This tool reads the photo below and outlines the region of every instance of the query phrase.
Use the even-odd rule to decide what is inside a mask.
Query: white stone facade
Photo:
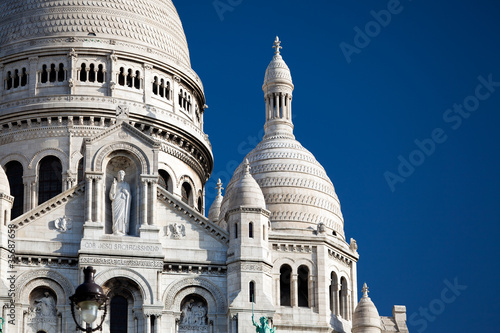
[[[111,300],[103,329],[138,333],[255,332],[250,315],[266,316],[278,332],[351,332],[353,315],[358,301],[356,271],[358,256],[355,240],[346,243],[339,200],[325,170],[293,136],[292,111],[293,84],[290,71],[281,56],[279,39],[275,43],[276,53],[267,70],[264,83],[266,136],[236,171],[223,199],[221,191],[205,218],[204,186],[214,168],[210,142],[203,130],[205,100],[202,83],[190,66],[189,52],[180,19],[171,0],[114,0],[92,1],[68,0],[5,0],[0,5],[0,163],[6,171],[0,170],[0,316],[6,319],[4,333],[56,333],[76,331],[68,299],[82,281],[82,268],[92,266],[97,270],[96,279]],[[114,234],[110,188],[122,169],[130,189],[128,235]],[[380,332],[407,332],[404,307],[394,307],[394,317],[380,317]]]

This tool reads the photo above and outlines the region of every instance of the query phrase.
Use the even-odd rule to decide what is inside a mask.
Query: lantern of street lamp
[[[101,329],[107,312],[107,308],[106,304],[108,297],[103,293],[103,289],[94,282],[95,269],[89,266],[84,269],[84,282],[79,286],[77,288],[74,295],[70,296],[71,308],[73,319],[79,330],[89,333]],[[100,323],[96,328],[92,328],[92,324],[97,320],[98,310],[105,309]],[[86,328],[81,327],[77,321],[75,315],[75,306],[81,317],[86,324]]]

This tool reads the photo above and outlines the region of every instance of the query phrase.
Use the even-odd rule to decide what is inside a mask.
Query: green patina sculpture
[[[253,324],[256,328],[256,332],[259,333],[275,333],[276,331],[276,329],[269,326],[267,317],[264,316],[260,318],[260,324],[254,320],[254,316],[252,313],[252,320]]]
[[[0,318],[0,333],[3,332],[3,325],[5,321],[1,316]]]

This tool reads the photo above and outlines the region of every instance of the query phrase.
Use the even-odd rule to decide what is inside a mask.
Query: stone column
[[[4,65],[2,64],[0,64],[0,85],[1,83],[0,92],[0,98],[3,94],[3,92],[5,88],[5,84],[3,76],[4,69]]]
[[[149,64],[144,64],[143,69],[144,67],[144,103],[149,103],[151,99],[152,87],[152,81],[153,83],[152,77],[152,73],[153,65]]]
[[[144,326],[145,324],[144,331],[146,333],[151,333],[151,318],[149,314],[144,314]]]
[[[179,110],[178,96],[179,94],[179,85],[181,81],[180,77],[176,76],[174,76],[174,78],[172,86],[172,93],[173,109],[174,113],[177,113]]]
[[[31,208],[29,209],[34,209],[37,205],[37,183],[38,182],[35,181],[31,182]]]
[[[30,57],[29,60],[29,74],[28,81],[29,97],[33,97],[36,96],[36,90],[38,82],[37,72],[38,62],[38,57]]]
[[[144,225],[148,225],[148,180],[146,179],[141,179],[142,185],[142,200],[141,209],[142,213],[141,222],[141,226]]]
[[[151,183],[151,191],[150,189],[151,197],[151,208],[152,206],[150,213],[150,224],[153,225],[157,225],[156,220],[156,215],[155,210],[157,198],[157,186],[158,181],[156,180],[152,180]]]
[[[103,218],[104,206],[102,206],[103,202],[103,176],[101,175],[97,175],[95,176],[96,182],[95,190],[96,194],[96,203],[95,207],[96,211],[96,222],[103,223]]]
[[[109,64],[110,69],[109,70],[110,74],[108,79],[107,77],[108,89],[108,95],[113,97],[115,85],[118,83],[118,76],[117,78],[118,73],[118,69],[116,63],[118,59],[118,58],[114,51],[112,51],[112,53],[108,56]]]
[[[279,118],[280,116],[280,101],[279,99],[280,97],[278,93],[275,93],[274,96],[274,104],[275,108],[274,113],[274,118]]]
[[[296,274],[292,274],[291,289],[291,306],[293,307],[297,307],[298,305],[298,275]]]
[[[92,201],[93,181],[92,177],[87,175],[86,178],[86,186],[85,190],[86,194],[86,217],[85,222],[92,222]]]
[[[286,119],[287,118],[286,115],[285,98],[284,92],[280,94],[281,102],[280,113],[280,118]]]

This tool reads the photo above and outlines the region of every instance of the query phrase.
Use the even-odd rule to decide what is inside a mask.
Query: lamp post
[[[102,288],[94,282],[94,275],[96,271],[90,265],[84,269],[84,282],[76,289],[75,294],[69,297],[71,304],[71,310],[74,321],[79,330],[89,333],[102,329],[102,325],[106,316],[107,310],[106,301],[107,303],[108,297],[103,292]],[[97,318],[98,311],[104,309],[104,313],[100,323],[96,328],[92,328],[92,324]],[[75,316],[75,306],[86,324],[86,328],[81,327]]]

